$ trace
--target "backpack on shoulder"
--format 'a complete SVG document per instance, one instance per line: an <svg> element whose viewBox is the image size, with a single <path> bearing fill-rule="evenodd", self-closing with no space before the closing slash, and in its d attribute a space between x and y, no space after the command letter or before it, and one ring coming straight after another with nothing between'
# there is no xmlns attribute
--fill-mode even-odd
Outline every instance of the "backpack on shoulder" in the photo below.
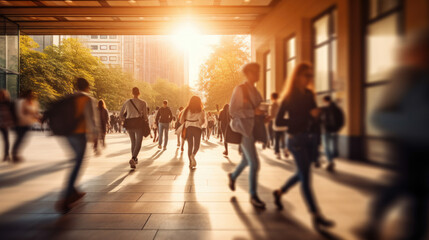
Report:
<svg viewBox="0 0 429 240"><path fill-rule="evenodd" d="M60 136L64 136L72 134L77 127L80 121L84 119L84 114L76 117L76 99L81 95L69 95L52 102L49 106L47 110L44 115L44 119L46 119L53 134Z"/></svg>
<svg viewBox="0 0 429 240"><path fill-rule="evenodd" d="M324 115L324 123L326 131L332 133L340 131L341 129L344 125L344 114L342 110L335 103L331 103L328 107L326 107Z"/></svg>

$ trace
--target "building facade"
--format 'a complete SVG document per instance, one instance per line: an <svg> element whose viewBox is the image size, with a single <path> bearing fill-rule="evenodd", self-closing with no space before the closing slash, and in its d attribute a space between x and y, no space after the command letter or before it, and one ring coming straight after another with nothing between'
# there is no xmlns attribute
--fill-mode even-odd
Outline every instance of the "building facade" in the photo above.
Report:
<svg viewBox="0 0 429 240"><path fill-rule="evenodd" d="M6 89L9 91L12 98L16 98L18 96L19 88L19 26L16 24L0 16L0 89Z"/></svg>
<svg viewBox="0 0 429 240"><path fill-rule="evenodd" d="M412 31L429 25L429 2L424 0L366 0L362 1L346 0L302 0L298 1L286 0L278 3L255 27L252 31L252 59L262 65L261 80L258 87L268 100L270 92L280 91L296 63L304 61L313 63L315 68L315 90L319 100L322 96L330 95L339 102L346 115L346 124L339 136L340 156L353 159L366 159L376 163L386 164L390 154L394 154L384 133L380 132L371 124L370 117L384 91L386 90L390 71L395 68L395 48L401 36Z"/></svg>

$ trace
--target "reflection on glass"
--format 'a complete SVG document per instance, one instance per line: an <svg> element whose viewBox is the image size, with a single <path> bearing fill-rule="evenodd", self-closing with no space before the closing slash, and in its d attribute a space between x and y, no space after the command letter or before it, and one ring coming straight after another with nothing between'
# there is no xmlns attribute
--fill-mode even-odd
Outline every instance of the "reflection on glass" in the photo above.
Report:
<svg viewBox="0 0 429 240"><path fill-rule="evenodd" d="M365 99L366 104L365 108L366 112L365 111L366 117L366 133L368 136L381 137L385 135L373 125L371 119L372 115L377 108L379 103L382 102L382 98L385 97L385 92L387 88L386 84L382 85L369 87L366 90L366 101Z"/></svg>
<svg viewBox="0 0 429 240"><path fill-rule="evenodd" d="M316 49L315 50L315 88L316 92L327 91L329 90L329 74L328 53L328 45L325 45Z"/></svg>
<svg viewBox="0 0 429 240"><path fill-rule="evenodd" d="M316 38L316 45L328 40L329 36L328 32L329 28L329 15L325 15L319 19L314 23L315 34Z"/></svg>
<svg viewBox="0 0 429 240"><path fill-rule="evenodd" d="M6 84L6 88L9 92L11 96L11 98L15 99L19 96L17 96L18 90L18 75L14 74L7 74Z"/></svg>
<svg viewBox="0 0 429 240"><path fill-rule="evenodd" d="M367 82L373 82L387 79L390 70L396 66L395 55L397 43L399 39L397 28L398 18L398 14L394 14L369 26L368 30L367 43L368 47L367 58Z"/></svg>

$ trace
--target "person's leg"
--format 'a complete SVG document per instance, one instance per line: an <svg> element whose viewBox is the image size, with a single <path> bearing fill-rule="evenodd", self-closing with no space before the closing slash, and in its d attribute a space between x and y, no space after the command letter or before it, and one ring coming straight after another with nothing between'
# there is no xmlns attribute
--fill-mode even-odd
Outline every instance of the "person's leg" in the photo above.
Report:
<svg viewBox="0 0 429 240"><path fill-rule="evenodd" d="M180 143L181 138L180 134L177 134L177 147L180 147L181 145L181 141Z"/></svg>
<svg viewBox="0 0 429 240"><path fill-rule="evenodd" d="M275 150L275 154L280 154L280 144L281 132L277 131L274 131L275 138L274 141L275 139L274 146Z"/></svg>
<svg viewBox="0 0 429 240"><path fill-rule="evenodd" d="M135 145L133 151L133 158L136 160L141 149L143 137L143 131L141 130L137 130L135 133Z"/></svg>
<svg viewBox="0 0 429 240"><path fill-rule="evenodd" d="M186 138L188 142L188 157L190 160L193 153L194 143L193 129L192 131L193 127L188 127L186 130Z"/></svg>
<svg viewBox="0 0 429 240"><path fill-rule="evenodd" d="M133 158L133 156L134 151L136 144L136 133L134 129L129 129L128 131L129 135L128 133L131 143L131 154Z"/></svg>
<svg viewBox="0 0 429 240"><path fill-rule="evenodd" d="M158 136L159 134L159 138L158 145L161 146L162 146L163 138L163 124L161 123L159 123L158 127L159 131Z"/></svg>
<svg viewBox="0 0 429 240"><path fill-rule="evenodd" d="M295 163L298 164L297 162L302 158L303 158L303 151L301 150L302 146L301 136L297 135L292 138L289 139L288 144L289 149L291 152L293 156ZM290 188L300 181L299 169L297 168L295 174L290 177L280 189L282 193L286 193Z"/></svg>
<svg viewBox="0 0 429 240"><path fill-rule="evenodd" d="M328 162L331 163L333 162L333 158L331 148L331 143L332 145L331 138L331 134L329 133L323 133L322 136L322 142L324 150L324 152Z"/></svg>
<svg viewBox="0 0 429 240"><path fill-rule="evenodd" d="M66 138L69 143L69 144L74 152L74 159L75 165L72 171L69 176L69 178L66 189L64 195L65 200L66 198L66 202L76 191L75 187L75 183L79 173L83 160L86 148L86 135L84 134L80 134L76 135L71 135Z"/></svg>
<svg viewBox="0 0 429 240"><path fill-rule="evenodd" d="M201 137L201 129L197 128L195 129L194 130L194 145L193 154L196 155L200 147Z"/></svg>
<svg viewBox="0 0 429 240"><path fill-rule="evenodd" d="M15 130L17 135L16 139L12 148L12 156L13 158L18 158L19 156L18 157L20 149L20 148L25 139L25 137L30 128L28 127L16 127ZM19 159L15 159L17 160Z"/></svg>
<svg viewBox="0 0 429 240"><path fill-rule="evenodd" d="M168 143L169 127L170 124L169 123L165 123L164 130L164 148L166 148Z"/></svg>
<svg viewBox="0 0 429 240"><path fill-rule="evenodd" d="M242 145L243 155L245 155L247 160L248 160L249 170L249 188L250 194L253 198L257 196L257 187L258 173L260 166L259 160L253 137L247 137L243 136L242 139Z"/></svg>
<svg viewBox="0 0 429 240"><path fill-rule="evenodd" d="M2 134L4 149L3 161L7 161L9 157L9 150L10 146L9 139L9 132L7 128L0 128L1 134Z"/></svg>

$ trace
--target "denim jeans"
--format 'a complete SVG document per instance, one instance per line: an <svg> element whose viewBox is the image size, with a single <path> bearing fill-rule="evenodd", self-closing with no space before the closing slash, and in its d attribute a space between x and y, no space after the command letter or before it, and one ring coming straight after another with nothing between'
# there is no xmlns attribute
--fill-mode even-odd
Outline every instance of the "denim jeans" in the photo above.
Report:
<svg viewBox="0 0 429 240"><path fill-rule="evenodd" d="M301 183L302 192L309 208L310 212L315 213L318 211L317 205L312 192L311 187L311 172L310 174L311 163L315 161L313 158L316 156L314 152L317 151L317 146L315 138L319 136L315 134L304 133L300 133L293 136L289 136L288 143L288 147L293 156L296 163L297 168L297 172L293 176L289 178L287 182L282 186L281 191L286 192L293 186L300 181Z"/></svg>
<svg viewBox="0 0 429 240"><path fill-rule="evenodd" d="M74 153L74 157L73 161L75 162L75 166L70 174L69 180L66 187L65 194L65 199L69 198L72 194L76 192L75 188L74 186L80 170L83 160L87 144L87 141L86 134L73 134L75 135L70 135L66 137L66 138Z"/></svg>
<svg viewBox="0 0 429 240"><path fill-rule="evenodd" d="M162 145L164 139L164 147L166 147L168 142L168 137L169 125L171 124L167 123L159 123L159 145Z"/></svg>
<svg viewBox="0 0 429 240"><path fill-rule="evenodd" d="M12 147L12 155L15 156L19 155L20 149L24 141L26 136L30 129L30 127L28 126L18 126L14 129L15 131L17 136L14 143Z"/></svg>
<svg viewBox="0 0 429 240"><path fill-rule="evenodd" d="M195 155L198 151L200 146L202 130L200 128L194 127L188 127L186 130L186 138L188 142L188 157L191 158L189 157L193 154Z"/></svg>
<svg viewBox="0 0 429 240"><path fill-rule="evenodd" d="M322 136L322 141L325 155L329 163L332 163L336 155L337 143L337 134L335 133L323 133Z"/></svg>
<svg viewBox="0 0 429 240"><path fill-rule="evenodd" d="M249 190L252 197L257 196L257 180L258 176L257 176L260 166L259 158L258 157L254 137L247 137L243 135L242 140L240 145L242 152L242 159L240 163L232 174L232 178L233 180L237 179L246 166L249 166Z"/></svg>
<svg viewBox="0 0 429 240"><path fill-rule="evenodd" d="M284 149L286 147L285 142L285 132L283 131L274 131L275 139L275 144L274 142L275 148L275 154L280 153L280 149Z"/></svg>
<svg viewBox="0 0 429 240"><path fill-rule="evenodd" d="M0 132L1 132L3 138L4 152L3 158L2 160L6 159L9 155L10 142L9 141L9 132L8 128L0 128Z"/></svg>
<svg viewBox="0 0 429 240"><path fill-rule="evenodd" d="M143 137L143 130L141 129L128 129L129 136L131 141L131 150L132 156L133 158L137 158L139 153L141 149Z"/></svg>

